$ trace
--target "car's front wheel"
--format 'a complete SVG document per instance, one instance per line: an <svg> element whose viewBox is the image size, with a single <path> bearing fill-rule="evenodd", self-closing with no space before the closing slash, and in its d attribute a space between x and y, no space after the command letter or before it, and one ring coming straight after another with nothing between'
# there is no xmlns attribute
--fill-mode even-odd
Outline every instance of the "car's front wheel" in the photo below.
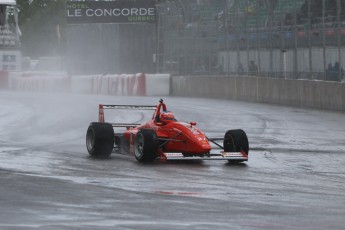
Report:
<svg viewBox="0 0 345 230"><path fill-rule="evenodd" d="M248 139L246 133L241 129L237 129L239 130L229 130L225 133L223 147L224 145L224 151L227 152L238 152L242 151L246 154L248 155L249 153L249 144ZM241 162L244 160L229 160L229 162Z"/></svg>

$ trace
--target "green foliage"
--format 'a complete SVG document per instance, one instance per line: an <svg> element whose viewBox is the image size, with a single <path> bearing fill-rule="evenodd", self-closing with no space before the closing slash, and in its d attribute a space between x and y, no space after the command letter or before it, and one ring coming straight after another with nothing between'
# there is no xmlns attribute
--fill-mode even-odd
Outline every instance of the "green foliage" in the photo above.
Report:
<svg viewBox="0 0 345 230"><path fill-rule="evenodd" d="M34 57L45 56L60 55L62 54L65 41L64 35L65 27L65 0L17 0L17 4L20 11L19 14L19 23L22 33L22 39L21 37L23 55ZM61 39L59 39L58 30L60 31ZM59 29L56 29L58 25Z"/></svg>

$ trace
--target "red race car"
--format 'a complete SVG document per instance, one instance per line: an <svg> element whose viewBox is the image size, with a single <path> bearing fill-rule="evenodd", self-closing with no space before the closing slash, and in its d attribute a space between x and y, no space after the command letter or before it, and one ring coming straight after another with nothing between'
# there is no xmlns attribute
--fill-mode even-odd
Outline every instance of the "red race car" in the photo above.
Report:
<svg viewBox="0 0 345 230"><path fill-rule="evenodd" d="M122 153L124 152L134 155L139 162L150 162L157 159L162 160L227 160L230 162L242 162L248 160L249 145L246 133L242 130L228 130L222 138L209 138L201 131L196 126L195 122L186 123L177 121L173 113L168 110L162 98L157 106L119 105L99 105L99 122L93 122L89 125L86 136L86 146L88 151L91 156L99 158L108 158L112 152ZM152 119L143 124L111 123L106 123L104 117L104 109L143 110L154 110ZM117 129L121 128L126 129L119 132L114 132L114 128ZM218 149L219 151L213 152Z"/></svg>

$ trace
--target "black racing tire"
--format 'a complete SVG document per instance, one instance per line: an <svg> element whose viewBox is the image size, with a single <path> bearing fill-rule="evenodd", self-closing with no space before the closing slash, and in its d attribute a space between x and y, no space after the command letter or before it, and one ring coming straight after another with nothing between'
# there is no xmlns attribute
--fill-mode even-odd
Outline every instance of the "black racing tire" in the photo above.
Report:
<svg viewBox="0 0 345 230"><path fill-rule="evenodd" d="M89 153L92 157L99 158L108 158L112 152L114 147L114 131L112 125L108 123L92 122L89 126L87 130L86 139L86 146Z"/></svg>
<svg viewBox="0 0 345 230"><path fill-rule="evenodd" d="M157 156L158 143L158 139L155 131L150 129L140 129L136 135L134 145L134 154L137 161L142 162L151 162L155 160Z"/></svg>
<svg viewBox="0 0 345 230"><path fill-rule="evenodd" d="M245 152L248 156L249 152L249 143L248 138L246 134L242 129L237 129L239 130L229 130L225 133L223 147L224 145L224 151L227 152L240 152L241 150ZM229 162L241 162L244 160L229 160Z"/></svg>

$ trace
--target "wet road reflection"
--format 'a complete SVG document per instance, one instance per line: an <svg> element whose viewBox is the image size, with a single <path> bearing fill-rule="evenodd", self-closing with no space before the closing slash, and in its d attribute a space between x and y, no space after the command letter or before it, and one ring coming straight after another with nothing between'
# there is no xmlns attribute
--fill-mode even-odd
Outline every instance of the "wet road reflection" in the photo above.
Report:
<svg viewBox="0 0 345 230"><path fill-rule="evenodd" d="M0 229L39 228L44 229L249 229L343 229L345 209L345 167L345 116L339 113L219 100L176 98L165 98L169 110L173 110L179 120L197 122L198 127L212 137L223 136L226 130L241 128L247 132L250 144L249 163L230 164L225 161L155 162L151 164L140 164L130 155L113 155L108 160L97 160L88 156L85 146L85 134L88 123L97 120L98 103L119 104L156 104L159 98L113 97L109 96L29 94L8 92L0 92L0 172L1 194ZM127 119L126 122L143 121L150 118L151 114L130 114L109 114L110 119Z"/></svg>

